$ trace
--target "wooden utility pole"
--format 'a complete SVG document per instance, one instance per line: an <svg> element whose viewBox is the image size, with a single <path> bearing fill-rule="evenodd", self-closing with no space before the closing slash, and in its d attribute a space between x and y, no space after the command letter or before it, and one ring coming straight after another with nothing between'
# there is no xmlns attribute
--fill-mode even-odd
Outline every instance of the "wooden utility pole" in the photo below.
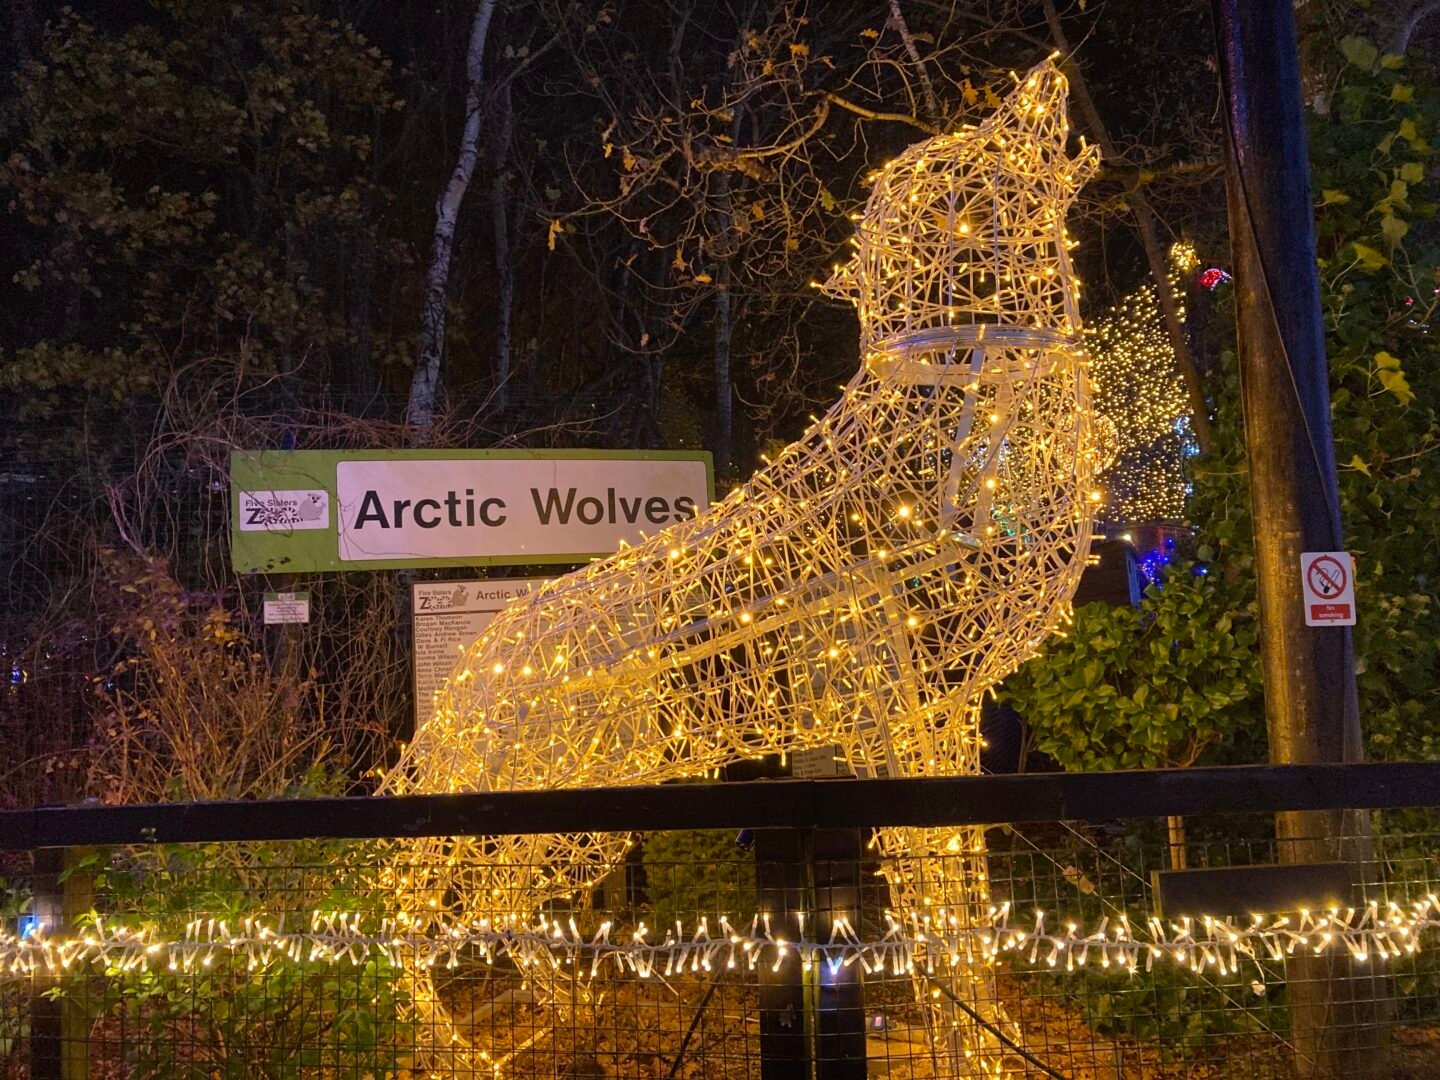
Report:
<svg viewBox="0 0 1440 1080"><path fill-rule="evenodd" d="M1227 139L1227 200L1236 296L1238 351L1253 521L1269 751L1272 764L1359 762L1362 754L1350 627L1306 627L1301 582L1301 552L1343 550L1305 131L1292 0L1214 0ZM1308 957L1288 965L1289 1001L1298 1076L1363 1076L1374 1064L1373 985L1360 989L1345 960ZM1287 812L1275 816L1281 862L1366 861L1365 818L1341 813Z"/></svg>

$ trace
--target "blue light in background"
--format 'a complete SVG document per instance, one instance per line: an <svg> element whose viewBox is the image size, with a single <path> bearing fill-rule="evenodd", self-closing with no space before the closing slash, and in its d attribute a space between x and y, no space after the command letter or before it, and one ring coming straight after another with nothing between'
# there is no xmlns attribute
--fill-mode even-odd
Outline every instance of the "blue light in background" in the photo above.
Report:
<svg viewBox="0 0 1440 1080"><path fill-rule="evenodd" d="M1144 554L1138 561L1138 568L1140 573L1149 584L1160 584L1163 568L1173 562L1175 553L1173 538L1166 538L1162 545Z"/></svg>

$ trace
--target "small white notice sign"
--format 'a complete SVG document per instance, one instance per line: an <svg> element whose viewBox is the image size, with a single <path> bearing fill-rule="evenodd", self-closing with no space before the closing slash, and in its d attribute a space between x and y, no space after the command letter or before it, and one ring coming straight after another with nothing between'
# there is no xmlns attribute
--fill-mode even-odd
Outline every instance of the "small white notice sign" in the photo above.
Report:
<svg viewBox="0 0 1440 1080"><path fill-rule="evenodd" d="M1307 552L1301 554L1301 572L1306 626L1356 625L1353 561L1349 552Z"/></svg>
<svg viewBox="0 0 1440 1080"><path fill-rule="evenodd" d="M791 777L795 779L814 779L848 775L848 770L842 769L841 748L835 744L818 747L793 751L789 755L791 770Z"/></svg>
<svg viewBox="0 0 1440 1080"><path fill-rule="evenodd" d="M269 592L264 594L263 603L263 621L265 625L284 624L302 624L310 622L310 592Z"/></svg>
<svg viewBox="0 0 1440 1080"><path fill-rule="evenodd" d="M472 645L499 612L517 598L531 593L548 579L510 578L506 579L419 582L412 585L413 658L416 727L429 718L435 694L454 672L462 651Z"/></svg>

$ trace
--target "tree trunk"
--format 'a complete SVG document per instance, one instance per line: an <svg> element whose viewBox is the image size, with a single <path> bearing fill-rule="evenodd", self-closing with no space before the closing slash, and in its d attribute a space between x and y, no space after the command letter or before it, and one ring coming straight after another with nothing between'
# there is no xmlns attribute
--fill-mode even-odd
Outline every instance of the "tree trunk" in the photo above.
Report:
<svg viewBox="0 0 1440 1080"><path fill-rule="evenodd" d="M1133 213L1175 358L1187 393L1192 428L1201 452L1208 452L1212 444L1210 425L1202 382L1179 315L1179 306L1170 282L1168 262L1159 241L1154 213L1138 185L1126 199ZM1119 157L1107 129L1094 104L1063 29L1053 0L1043 0L1046 21L1055 47L1066 58L1060 62L1090 134L1099 147L1106 162L1119 164Z"/></svg>
<svg viewBox="0 0 1440 1080"><path fill-rule="evenodd" d="M1167 816L1167 823L1169 858L1169 867L1173 870L1183 870L1188 868L1188 862L1185 823L1184 816Z"/></svg>
<svg viewBox="0 0 1440 1080"><path fill-rule="evenodd" d="M721 263L717 270L713 367L715 403L714 444L714 464L717 475L729 477L733 465L733 393L731 373L731 346L733 335L733 325L730 264L726 261Z"/></svg>
<svg viewBox="0 0 1440 1080"><path fill-rule="evenodd" d="M1202 382L1181 319L1178 302L1169 277L1169 260L1159 241L1155 215L1142 194L1138 190L1132 193L1129 202L1142 243L1169 339L1186 389L1192 424L1198 446L1204 452L1211 450L1212 438Z"/></svg>
<svg viewBox="0 0 1440 1080"><path fill-rule="evenodd" d="M481 99L484 51L497 0L479 0L473 19L467 53L467 88L465 121L456 162L449 180L436 203L436 218L422 310L421 334L407 410L407 422L415 426L414 442L427 442L433 421L445 343L446 305L455 231L461 205L476 167L481 119Z"/></svg>
<svg viewBox="0 0 1440 1080"><path fill-rule="evenodd" d="M714 467L718 475L729 476L733 467L733 389L731 355L734 322L733 279L732 260L735 234L731 174L721 169L716 178L716 209L712 215L712 245L717 258L715 320L713 366L715 416L714 423ZM737 107L731 122L730 132L731 146L738 146L744 110Z"/></svg>
<svg viewBox="0 0 1440 1080"><path fill-rule="evenodd" d="M908 56L915 68L921 81L928 117L932 122L941 119L939 101L931 78L919 53L916 43L901 9L899 0L890 0L891 21L900 35Z"/></svg>
<svg viewBox="0 0 1440 1080"><path fill-rule="evenodd" d="M660 427L660 415L663 391L663 377L664 361L658 356L642 357L643 370L642 379L643 399L637 411L633 437L635 447L642 449L660 449L666 446Z"/></svg>
<svg viewBox="0 0 1440 1080"><path fill-rule="evenodd" d="M12 0L9 6L10 22L10 57L12 65L11 70L17 71L32 59L40 39L42 26L35 13L33 0Z"/></svg>
<svg viewBox="0 0 1440 1080"><path fill-rule="evenodd" d="M501 119L496 144L491 192L495 271L497 279L496 342L494 371L496 407L503 413L508 407L508 395L512 364L512 326L514 285L508 224L509 205L507 168L513 125L513 112L508 80L501 86L496 105Z"/></svg>
<svg viewBox="0 0 1440 1080"><path fill-rule="evenodd" d="M345 266L341 267L345 313L350 333L346 348L339 353L338 362L344 368L332 374L331 385L340 387L346 396L343 406L347 411L356 412L369 409L373 404L376 388L373 353L372 304L377 237L369 228L356 228L346 247L348 255Z"/></svg>

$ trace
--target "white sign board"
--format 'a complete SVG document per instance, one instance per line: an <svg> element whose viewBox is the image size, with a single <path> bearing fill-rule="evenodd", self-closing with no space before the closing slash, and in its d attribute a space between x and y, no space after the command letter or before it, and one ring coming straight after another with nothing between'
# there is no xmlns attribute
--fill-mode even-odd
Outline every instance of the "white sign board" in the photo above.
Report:
<svg viewBox="0 0 1440 1080"><path fill-rule="evenodd" d="M547 579L503 579L423 582L412 584L413 657L416 721L417 727L429 718L436 693L454 672L463 650L471 646L497 614L513 600L532 592Z"/></svg>
<svg viewBox="0 0 1440 1080"><path fill-rule="evenodd" d="M283 624L310 623L310 592L277 592L265 593L263 599L263 621L265 625Z"/></svg>
<svg viewBox="0 0 1440 1080"><path fill-rule="evenodd" d="M342 563L466 558L553 561L557 555L577 560L614 552L623 541L632 544L671 525L691 519L707 505L709 486L707 462L698 460L571 459L492 460L341 460L335 469L339 557Z"/></svg>
<svg viewBox="0 0 1440 1080"><path fill-rule="evenodd" d="M1301 572L1306 626L1356 625L1353 561L1349 552L1309 552L1301 554Z"/></svg>

